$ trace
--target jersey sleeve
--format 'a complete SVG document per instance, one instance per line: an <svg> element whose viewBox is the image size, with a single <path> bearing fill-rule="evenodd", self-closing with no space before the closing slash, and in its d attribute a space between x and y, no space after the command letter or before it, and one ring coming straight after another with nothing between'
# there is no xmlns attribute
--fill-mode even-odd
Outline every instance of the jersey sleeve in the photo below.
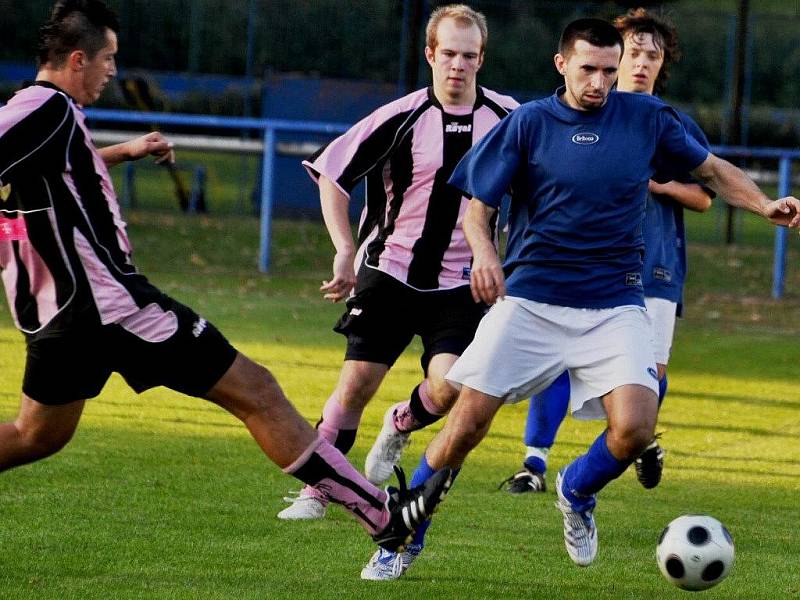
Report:
<svg viewBox="0 0 800 600"><path fill-rule="evenodd" d="M688 133L692 137L704 148L710 152L710 144L704 132L694 120L686 114L680 113L681 119ZM683 183L696 183L700 185L708 196L712 199L716 197L716 192L702 184L687 172L681 179L675 179Z"/></svg>
<svg viewBox="0 0 800 600"><path fill-rule="evenodd" d="M344 193L348 196L357 183L371 171L384 163L399 140L403 125L408 119L410 112L398 111L393 103L380 108L357 123L346 132L322 148L302 163L314 181L318 182L321 175L329 179Z"/></svg>
<svg viewBox="0 0 800 600"><path fill-rule="evenodd" d="M465 195L476 198L492 207L499 208L503 197L509 190L512 182L527 153L523 149L523 125L519 111L514 111L495 126L474 146L465 155L458 164L449 180L449 184L462 191Z"/></svg>
<svg viewBox="0 0 800 600"><path fill-rule="evenodd" d="M68 146L70 137L75 125L75 118L71 104L61 93L54 93L51 97L27 110L26 103L18 107L6 106L0 120L0 181L0 186L17 177L26 176L30 173L55 172L63 172L68 166Z"/></svg>
<svg viewBox="0 0 800 600"><path fill-rule="evenodd" d="M688 173L696 168L706 160L709 154L708 148L704 146L689 133L675 110L666 105L657 113L657 139L655 163L656 167L654 179L662 183L678 179L683 174Z"/></svg>

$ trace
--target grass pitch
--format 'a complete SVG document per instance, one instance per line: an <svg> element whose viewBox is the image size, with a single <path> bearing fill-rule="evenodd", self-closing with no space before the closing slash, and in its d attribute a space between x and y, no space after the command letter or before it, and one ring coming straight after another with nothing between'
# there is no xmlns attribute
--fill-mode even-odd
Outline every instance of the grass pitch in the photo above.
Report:
<svg viewBox="0 0 800 600"><path fill-rule="evenodd" d="M653 557L660 530L676 516L690 512L712 513L730 528L737 546L736 564L728 579L703 597L754 599L800 598L800 513L795 502L800 485L800 398L797 336L800 331L796 240L793 235L787 298L779 303L768 300L771 254L768 242L746 247L691 246L692 275L687 295L687 318L679 324L670 373L670 390L659 421L667 454L663 484L650 492L640 488L631 470L602 492L596 513L600 538L598 561L586 570L575 567L566 556L552 490L555 470L586 449L603 425L567 419L552 452L547 494L513 497L497 490L497 484L519 467L526 405L504 407L486 441L474 452L430 530L426 552L402 580L386 583L362 582L357 575L374 548L355 521L336 507L319 523L287 523L275 519L286 491L299 487L264 458L238 422L214 406L161 389L137 397L115 375L99 398L88 403L75 439L58 456L0 475L0 597L5 598L480 598L661 599L685 595L661 578ZM241 350L270 367L304 415L313 422L336 381L344 340L329 329L342 307L323 304L316 289L330 269L330 245L318 224L276 223L272 276L256 274L257 223L252 219L193 217L134 212L128 217L138 266L162 288L213 320ZM366 413L351 459L360 467L389 404L405 396L420 377L416 344L399 361ZM3 305L0 320L0 419L15 416L25 348ZM409 473L437 426L416 434L403 462ZM709 221L690 221L697 240Z"/></svg>

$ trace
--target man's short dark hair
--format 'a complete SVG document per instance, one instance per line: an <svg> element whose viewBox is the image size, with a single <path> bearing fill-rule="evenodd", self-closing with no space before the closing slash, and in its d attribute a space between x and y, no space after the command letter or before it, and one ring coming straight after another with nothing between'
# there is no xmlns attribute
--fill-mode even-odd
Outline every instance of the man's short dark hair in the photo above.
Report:
<svg viewBox="0 0 800 600"><path fill-rule="evenodd" d="M107 43L107 29L117 33L119 29L119 22L115 13L100 0L59 0L53 7L48 21L40 28L37 55L38 65L49 64L57 68L62 66L70 52L77 50L83 50L91 60Z"/></svg>
<svg viewBox="0 0 800 600"><path fill-rule="evenodd" d="M654 86L654 93L659 94L665 90L667 81L669 77L669 66L681 58L678 46L678 38L675 26L664 16L651 13L644 8L630 9L626 14L616 18L614 24L624 39L628 35L635 35L643 33L650 33L656 47L663 52L663 63Z"/></svg>
<svg viewBox="0 0 800 600"><path fill-rule="evenodd" d="M559 53L566 58L571 54L577 41L582 40L594 46L603 48L618 45L622 54L624 50L624 43L620 34L612 24L604 20L592 18L581 18L573 21L567 25L562 33L559 43Z"/></svg>

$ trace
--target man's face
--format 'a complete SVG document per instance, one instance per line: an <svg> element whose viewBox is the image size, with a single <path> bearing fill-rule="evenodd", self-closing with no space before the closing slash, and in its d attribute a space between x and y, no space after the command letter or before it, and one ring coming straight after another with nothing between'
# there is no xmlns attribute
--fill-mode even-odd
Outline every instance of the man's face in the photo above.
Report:
<svg viewBox="0 0 800 600"><path fill-rule="evenodd" d="M473 102L474 98L476 75L482 64L483 58L481 50L482 39L480 29L474 24L467 27L460 26L453 18L445 18L440 21L437 28L437 44L435 50L425 47L425 56L432 69L434 90L442 103L454 105Z"/></svg>
<svg viewBox="0 0 800 600"><path fill-rule="evenodd" d="M83 68L78 88L73 95L80 104L85 105L91 104L99 98L107 83L116 76L116 69L115 56L117 52L117 36L113 31L107 30L106 34L107 44L90 59L84 55Z"/></svg>
<svg viewBox="0 0 800 600"><path fill-rule="evenodd" d="M652 33L628 33L624 38L625 44L625 49L620 63L619 72L618 89L622 91L652 94L659 73L663 65L664 59L663 50L655 44Z"/></svg>
<svg viewBox="0 0 800 600"><path fill-rule="evenodd" d="M566 87L565 100L570 107L579 110L596 110L604 105L610 91L617 79L621 50L619 46L603 47L594 46L584 40L577 40L570 54L566 57L560 54L555 55L555 64L557 69L564 77Z"/></svg>

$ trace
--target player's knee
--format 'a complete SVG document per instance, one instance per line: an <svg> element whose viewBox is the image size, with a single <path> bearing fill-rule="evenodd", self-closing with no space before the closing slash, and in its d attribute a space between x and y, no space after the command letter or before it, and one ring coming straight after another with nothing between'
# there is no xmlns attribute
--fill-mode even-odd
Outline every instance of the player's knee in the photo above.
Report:
<svg viewBox="0 0 800 600"><path fill-rule="evenodd" d="M473 420L462 420L456 426L452 427L448 437L448 442L451 449L454 453L462 457L467 454L478 445L485 435L488 428L488 424Z"/></svg>
<svg viewBox="0 0 800 600"><path fill-rule="evenodd" d="M45 458L56 453L66 446L72 438L75 429L65 429L53 430L37 428L29 430L24 429L20 431L20 438L27 457L31 460L37 460Z"/></svg>
<svg viewBox="0 0 800 600"><path fill-rule="evenodd" d="M209 398L239 418L244 420L250 415L260 412L268 411L276 401L284 400L283 392L274 376L268 369L248 359L241 359L236 366L235 373L215 388L210 394Z"/></svg>
<svg viewBox="0 0 800 600"><path fill-rule="evenodd" d="M631 459L639 456L651 441L653 436L653 427L648 423L643 422L633 422L621 424L617 427L609 430L609 434L607 438L607 442L612 453L620 459Z"/></svg>
<svg viewBox="0 0 800 600"><path fill-rule="evenodd" d="M442 413L449 411L455 403L458 397L458 390L456 389L445 380L441 379L436 381L428 379L428 393L431 400Z"/></svg>

